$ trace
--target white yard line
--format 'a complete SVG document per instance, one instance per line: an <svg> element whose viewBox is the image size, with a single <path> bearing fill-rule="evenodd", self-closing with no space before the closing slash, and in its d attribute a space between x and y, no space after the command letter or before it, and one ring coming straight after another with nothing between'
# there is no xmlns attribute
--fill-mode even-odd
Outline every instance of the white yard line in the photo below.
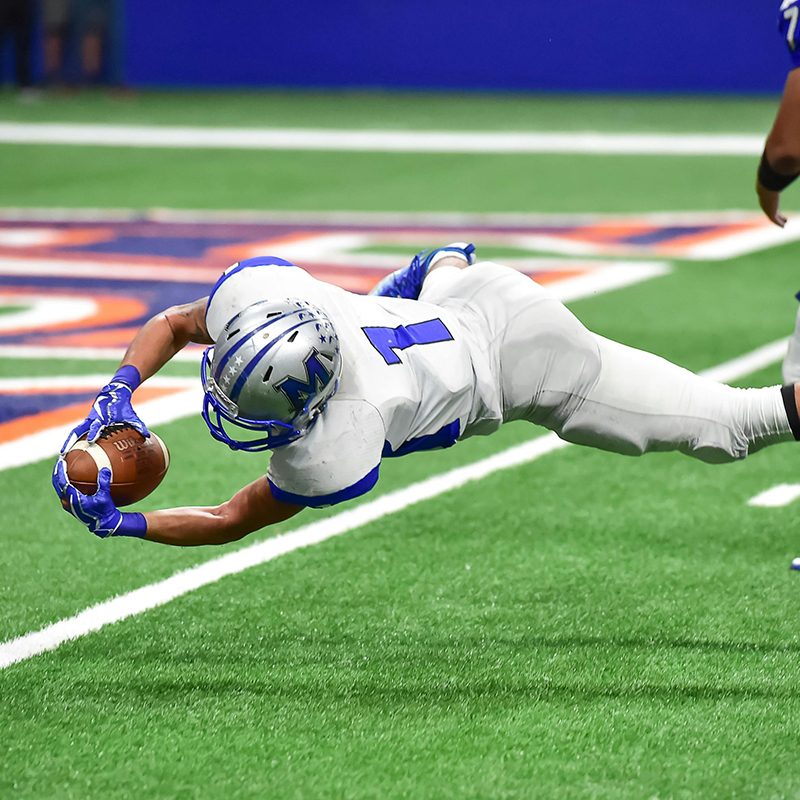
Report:
<svg viewBox="0 0 800 800"><path fill-rule="evenodd" d="M783 229L773 225L766 227L759 227L691 246L679 258L702 261L709 260L728 260L795 241L800 238L800 221L796 218L789 221Z"/></svg>
<svg viewBox="0 0 800 800"><path fill-rule="evenodd" d="M0 123L0 143L133 147L335 151L417 153L570 154L688 156L733 156L756 157L763 151L764 135L573 132L516 132L355 130L268 128L229 128L57 123L8 123Z"/></svg>
<svg viewBox="0 0 800 800"><path fill-rule="evenodd" d="M334 516L228 554L174 575L163 581L133 591L88 608L77 615L0 645L0 669L55 648L67 641L80 637L108 625L164 604L193 590L215 582L224 577L264 563L288 552L324 541L441 494L504 469L522 464L568 445L551 433L473 464L425 480Z"/></svg>
<svg viewBox="0 0 800 800"><path fill-rule="evenodd" d="M134 280L196 283L213 286L225 267L216 268L191 266L186 267L163 264L132 264L116 261L112 263L69 259L51 259L10 257L4 256L0 258L0 275L40 277L79 277L126 281Z"/></svg>
<svg viewBox="0 0 800 800"><path fill-rule="evenodd" d="M160 208L138 209L72 208L54 207L0 207L0 220L7 222L58 222L63 221L96 223L149 221L171 223L270 224L308 224L313 222L325 225L349 225L384 228L388 226L500 227L507 226L524 228L539 224L550 226L568 226L626 219L630 214L592 213L537 213L516 212L494 213L431 212L319 211L237 210L211 210ZM761 219L761 215L752 209L726 209L728 210L648 212L636 215L636 219L663 225L738 223Z"/></svg>
<svg viewBox="0 0 800 800"><path fill-rule="evenodd" d="M549 292L563 302L567 303L640 283L650 279L668 274L672 269L667 262L595 262L594 268L581 275L562 279L545 285ZM561 269L569 269L571 264L567 261L561 263ZM512 265L511 260L507 260L508 266Z"/></svg>
<svg viewBox="0 0 800 800"><path fill-rule="evenodd" d="M0 378L0 393L7 392L17 392L26 390L49 389L79 390L83 388L95 391L109 380L109 374L88 374L76 376L18 377L14 378ZM183 389L190 388L197 384L198 380L194 378L184 377L175 377L156 375L148 380L147 386L157 388L170 388Z"/></svg>
<svg viewBox="0 0 800 800"><path fill-rule="evenodd" d="M800 484L780 484L755 496L748 501L748 505L759 507L779 507L788 505L800 497Z"/></svg>
<svg viewBox="0 0 800 800"><path fill-rule="evenodd" d="M788 338L783 338L765 345L732 360L703 371L700 375L722 383L729 383L760 370L783 359L786 354L788 342Z"/></svg>
<svg viewBox="0 0 800 800"><path fill-rule="evenodd" d="M114 623L167 603L191 591L271 560L283 554L324 541L406 508L502 470L528 463L546 454L569 446L552 432L477 462L425 480L315 523L249 546L178 573L165 580L141 588L90 607L74 616L0 644L0 669L57 648L65 642L76 639ZM729 380L735 380L782 357L775 342L701 373L706 376L723 375ZM768 352L774 356L771 362L764 362Z"/></svg>

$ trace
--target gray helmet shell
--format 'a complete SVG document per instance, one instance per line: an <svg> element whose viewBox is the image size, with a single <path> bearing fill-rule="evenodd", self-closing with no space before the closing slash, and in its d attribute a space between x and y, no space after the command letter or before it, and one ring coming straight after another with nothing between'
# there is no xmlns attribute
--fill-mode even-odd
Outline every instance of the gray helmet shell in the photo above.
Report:
<svg viewBox="0 0 800 800"><path fill-rule="evenodd" d="M292 426L299 436L305 432L336 391L342 368L341 348L336 330L325 312L304 300L293 298L257 302L242 310L225 325L215 344L205 388L222 408L226 417L232 422L261 423L279 422Z"/></svg>

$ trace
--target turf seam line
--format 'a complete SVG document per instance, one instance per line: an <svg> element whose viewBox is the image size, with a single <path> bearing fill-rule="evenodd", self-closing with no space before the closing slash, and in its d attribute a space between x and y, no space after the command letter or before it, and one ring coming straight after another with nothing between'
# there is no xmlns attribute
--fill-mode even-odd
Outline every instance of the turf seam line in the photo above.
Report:
<svg viewBox="0 0 800 800"><path fill-rule="evenodd" d="M499 132L464 131L350 130L301 128L219 128L171 126L59 123L8 123L0 123L0 142L14 144L105 146L147 148L176 148L405 153L544 154L574 154L636 156L733 156L756 157L763 151L763 134L690 134L556 131L548 132L503 131Z"/></svg>
<svg viewBox="0 0 800 800"><path fill-rule="evenodd" d="M122 222L139 221L235 224L308 224L312 222L335 225L352 225L383 228L389 225L457 226L477 227L553 225L557 226L590 225L601 221L618 221L627 214L603 212L580 213L568 212L434 212L281 210L189 209L155 207L147 209L121 208L7 206L0 208L0 220L26 222L34 221L53 222ZM658 225L707 224L747 222L755 217L763 218L752 209L731 208L723 210L667 211L637 213L635 218Z"/></svg>
<svg viewBox="0 0 800 800"><path fill-rule="evenodd" d="M479 461L424 480L333 516L211 560L162 580L92 606L73 616L0 644L0 669L57 648L62 644L101 629L106 626L165 604L189 592L301 548L317 544L406 508L502 470L528 463L546 454L570 446L552 432ZM785 353L787 341L783 338L700 374L726 381L735 380L773 363Z"/></svg>
<svg viewBox="0 0 800 800"><path fill-rule="evenodd" d="M557 229L545 234L520 231L524 236L524 248L550 254L548 258L583 258L593 261L599 256L609 257L613 252L568 237L574 226L592 226L609 222L617 224L630 218L638 224L672 227L725 226L742 225L739 231L730 230L725 235L697 241L671 256L691 260L724 260L795 241L800 237L800 223L791 219L784 229L773 225L762 215L749 210L654 212L633 215L600 213L504 213L331 211L212 211L153 208L148 210L76 208L72 209L37 207L24 208L0 207L0 220L7 222L67 222L108 223L134 221L167 224L213 222L217 224L252 225L266 224L358 226L368 238L370 229L400 226L429 228L440 226L473 228L472 237L485 228L491 233L497 226L526 228L542 226ZM7 274L28 274L87 277L124 278L120 271L146 279L203 283L216 281L218 270L211 267L116 263L117 270L110 270L107 262L7 256L0 260L0 272ZM313 255L329 265L331 257L342 259L338 263L354 266L398 268L392 257L372 255L366 260L346 248L331 250L327 248ZM642 252L623 248L618 255L632 266L634 256L646 258L666 256L667 252ZM309 259L309 253L302 244L298 254L287 258ZM533 259L542 263L541 253Z"/></svg>

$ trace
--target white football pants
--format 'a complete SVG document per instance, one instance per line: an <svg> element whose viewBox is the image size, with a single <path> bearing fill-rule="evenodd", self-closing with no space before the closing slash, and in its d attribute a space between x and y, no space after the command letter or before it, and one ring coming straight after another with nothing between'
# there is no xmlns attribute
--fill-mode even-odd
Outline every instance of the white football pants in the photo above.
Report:
<svg viewBox="0 0 800 800"><path fill-rule="evenodd" d="M459 270L452 267L439 267L425 280L424 299L457 309L468 306L486 321L493 370L501 390L504 421L523 419L550 429L567 441L629 455L676 450L712 464L740 459L770 444L794 440L779 387L752 389L733 388L696 375L657 356L615 342L588 331L566 307L542 287L515 270L487 261Z"/></svg>

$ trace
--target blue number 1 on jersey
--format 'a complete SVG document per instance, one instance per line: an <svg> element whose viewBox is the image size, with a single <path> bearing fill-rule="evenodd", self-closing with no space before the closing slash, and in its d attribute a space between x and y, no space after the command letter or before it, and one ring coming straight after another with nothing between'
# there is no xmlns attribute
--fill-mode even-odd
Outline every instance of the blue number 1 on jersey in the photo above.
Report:
<svg viewBox="0 0 800 800"><path fill-rule="evenodd" d="M797 0L783 0L780 9L782 17L779 21L779 29L785 35L787 43L792 54L796 65L798 65L797 46L798 20L800 16L800 10L797 5Z"/></svg>
<svg viewBox="0 0 800 800"><path fill-rule="evenodd" d="M452 341L453 337L441 319L438 318L395 328L381 327L367 327L361 328L371 343L389 365L402 363L401 359L394 351L403 350L416 345L431 344Z"/></svg>

